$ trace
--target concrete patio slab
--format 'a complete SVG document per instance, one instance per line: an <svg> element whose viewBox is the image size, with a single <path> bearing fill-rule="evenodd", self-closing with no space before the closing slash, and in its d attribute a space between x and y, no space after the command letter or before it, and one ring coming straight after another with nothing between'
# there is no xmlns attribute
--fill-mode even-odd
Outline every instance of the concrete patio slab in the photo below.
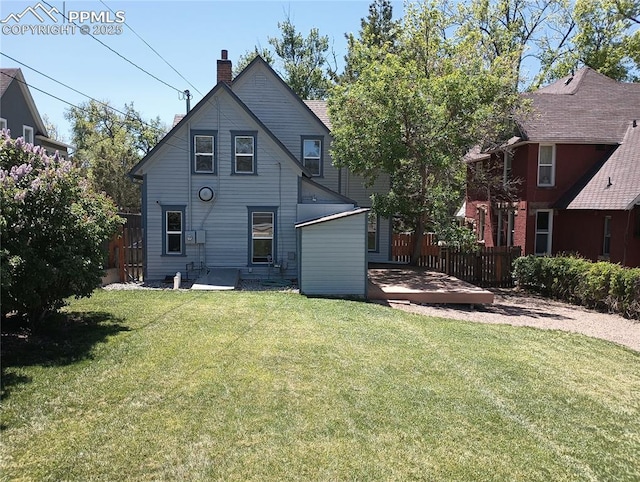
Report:
<svg viewBox="0 0 640 482"><path fill-rule="evenodd" d="M405 300L421 304L488 304L493 303L494 299L493 293L443 273L428 270L424 268L394 265L384 266L377 265L368 270L369 281L368 298L374 300Z"/></svg>
<svg viewBox="0 0 640 482"><path fill-rule="evenodd" d="M240 278L240 271L235 268L211 268L209 272L197 278L191 288L193 290L223 291L236 289Z"/></svg>

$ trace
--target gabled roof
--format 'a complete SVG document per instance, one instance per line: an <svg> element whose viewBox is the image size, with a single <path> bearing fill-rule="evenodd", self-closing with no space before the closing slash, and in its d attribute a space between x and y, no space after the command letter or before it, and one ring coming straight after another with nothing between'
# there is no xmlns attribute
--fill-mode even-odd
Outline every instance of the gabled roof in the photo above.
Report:
<svg viewBox="0 0 640 482"><path fill-rule="evenodd" d="M20 68L0 68L0 97L4 96L7 89L8 89L12 82L16 81L30 110L35 123L35 133L42 135L48 138L48 133L33 99L30 92L27 84Z"/></svg>
<svg viewBox="0 0 640 482"><path fill-rule="evenodd" d="M309 108L324 125L330 131L332 127L330 118L328 112L327 101L323 100L304 100L305 105Z"/></svg>
<svg viewBox="0 0 640 482"><path fill-rule="evenodd" d="M235 78L232 83L232 84L246 75L252 68L255 64L260 64L266 67L267 69L290 94L299 103L323 126L330 135L330 122L324 122L329 120L327 113L326 105L325 101L306 101L300 98L270 65L261 56L257 55ZM324 112L320 106L320 105L324 102Z"/></svg>
<svg viewBox="0 0 640 482"><path fill-rule="evenodd" d="M568 76L534 92L522 95L532 102L531 111L518 121L524 140L534 142L571 143L614 144L621 143L625 135L629 121L640 117L640 84L618 82L589 68L585 67L573 75Z"/></svg>
<svg viewBox="0 0 640 482"><path fill-rule="evenodd" d="M595 173L587 181L583 188L576 195L562 201L558 207L569 209L627 210L632 209L634 205L640 202L640 124L631 122L628 126L622 143Z"/></svg>
<svg viewBox="0 0 640 482"><path fill-rule="evenodd" d="M163 145L168 144L170 140L184 124L188 122L197 112L209 103L210 99L220 91L226 92L258 125L278 146L303 173L311 177L309 170L300 163L282 143L263 123L242 101L231 89L225 82L219 82L216 86L196 104L193 109L180 120L142 160L131 169L129 176L136 178L141 178L138 172L155 154Z"/></svg>

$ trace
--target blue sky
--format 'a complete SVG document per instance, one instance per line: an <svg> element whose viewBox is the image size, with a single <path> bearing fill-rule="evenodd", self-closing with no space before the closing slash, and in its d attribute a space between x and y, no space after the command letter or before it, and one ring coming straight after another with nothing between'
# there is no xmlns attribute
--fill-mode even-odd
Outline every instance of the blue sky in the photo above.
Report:
<svg viewBox="0 0 640 482"><path fill-rule="evenodd" d="M192 106L216 84L216 63L222 49L229 50L229 58L235 63L240 56L257 45L268 47L268 37L278 37L277 23L289 15L298 31L306 35L312 27L317 27L322 35L327 35L338 59L342 59L346 51L345 32L358 32L361 18L367 16L370 0L334 1L192 1L146 0L128 1L104 0L104 4L99 1L46 1L61 12L98 12L111 10L123 12L126 23L156 50L198 90L200 94L167 65L125 25L120 35L106 33L117 24L87 20L77 25L87 25L97 38L122 55L168 84L180 90L189 89L194 96ZM130 101L146 119L158 116L170 127L174 114L185 111L185 103L176 91L142 72L89 36L76 31L68 34L52 34L50 29L43 34L17 33L18 25L61 26L63 18L57 23L46 17L42 23L29 12L17 22L12 18L2 26L13 26L0 34L0 52L99 100L108 100L119 109ZM22 67L27 83L76 105L88 99L1 55L1 67ZM46 114L67 141L70 137L68 122L63 118L68 105L36 90L30 89L41 115ZM12 14L21 14L28 6L35 7L39 1L2 1L0 5L0 21ZM394 16L401 17L402 2L394 2Z"/></svg>

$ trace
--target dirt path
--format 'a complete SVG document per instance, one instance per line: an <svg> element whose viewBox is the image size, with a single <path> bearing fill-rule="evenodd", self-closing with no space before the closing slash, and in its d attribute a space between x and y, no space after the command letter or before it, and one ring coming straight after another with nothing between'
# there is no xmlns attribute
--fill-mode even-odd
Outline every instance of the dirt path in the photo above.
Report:
<svg viewBox="0 0 640 482"><path fill-rule="evenodd" d="M472 308L466 305L420 305L404 303L388 303L392 307L410 312L427 315L485 323L505 324L569 331L614 342L640 352L640 322L626 319L617 315L602 313L576 306L535 296L527 295L510 290L496 291L494 304Z"/></svg>

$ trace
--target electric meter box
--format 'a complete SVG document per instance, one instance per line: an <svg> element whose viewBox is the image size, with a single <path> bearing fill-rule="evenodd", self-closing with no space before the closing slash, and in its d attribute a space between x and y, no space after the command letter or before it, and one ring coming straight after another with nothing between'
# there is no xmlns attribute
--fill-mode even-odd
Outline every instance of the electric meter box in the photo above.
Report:
<svg viewBox="0 0 640 482"><path fill-rule="evenodd" d="M199 230L194 234L196 234L195 239L196 237L196 244L205 244L206 240L206 231L204 230Z"/></svg>
<svg viewBox="0 0 640 482"><path fill-rule="evenodd" d="M196 244L196 232L194 231L186 231L185 234L185 243L188 245L192 244Z"/></svg>

